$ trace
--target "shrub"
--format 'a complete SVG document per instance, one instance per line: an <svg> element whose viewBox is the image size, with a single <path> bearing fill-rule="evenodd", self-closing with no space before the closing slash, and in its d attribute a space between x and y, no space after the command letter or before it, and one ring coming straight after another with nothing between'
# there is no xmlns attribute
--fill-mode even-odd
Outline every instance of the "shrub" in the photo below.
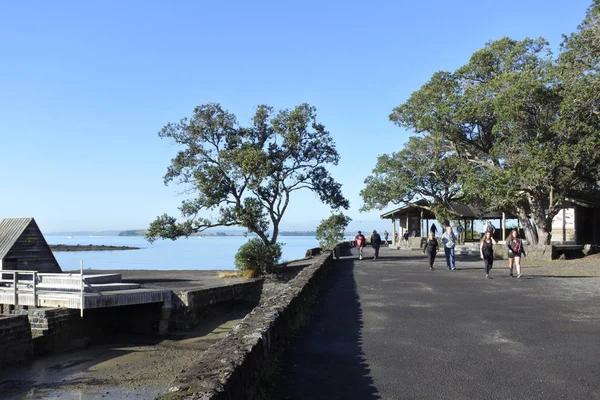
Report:
<svg viewBox="0 0 600 400"><path fill-rule="evenodd" d="M259 238L253 238L240 247L235 257L235 266L241 271L244 276L253 275L253 276L274 273L279 260L282 254L281 244L267 244Z"/></svg>
<svg viewBox="0 0 600 400"><path fill-rule="evenodd" d="M351 219L342 213L332 214L329 218L322 220L316 231L316 238L319 242L320 246L325 249L330 249L340 242L344 240L344 231Z"/></svg>

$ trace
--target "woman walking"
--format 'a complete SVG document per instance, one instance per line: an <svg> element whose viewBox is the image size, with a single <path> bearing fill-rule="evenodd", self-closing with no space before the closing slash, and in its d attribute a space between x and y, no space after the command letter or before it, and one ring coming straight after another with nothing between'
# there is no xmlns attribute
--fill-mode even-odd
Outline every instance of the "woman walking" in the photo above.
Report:
<svg viewBox="0 0 600 400"><path fill-rule="evenodd" d="M429 264L430 270L433 271L434 269L433 265L436 257L436 254L439 248L439 245L437 239L435 239L434 233L430 231L428 239L425 243L423 250L423 254L428 254Z"/></svg>
<svg viewBox="0 0 600 400"><path fill-rule="evenodd" d="M489 273L493 266L494 254L493 245L497 244L496 243L492 236L492 232L487 231L481 240L480 247L480 251L481 259L484 260L484 265L486 273L486 278L490 279Z"/></svg>
<svg viewBox="0 0 600 400"><path fill-rule="evenodd" d="M509 276L513 278L513 265L516 265L517 272L518 278L522 277L520 260L521 262L521 255L526 256L526 255L522 240L520 239L517 231L513 230L509 236L506 242L507 249L508 253L509 263Z"/></svg>

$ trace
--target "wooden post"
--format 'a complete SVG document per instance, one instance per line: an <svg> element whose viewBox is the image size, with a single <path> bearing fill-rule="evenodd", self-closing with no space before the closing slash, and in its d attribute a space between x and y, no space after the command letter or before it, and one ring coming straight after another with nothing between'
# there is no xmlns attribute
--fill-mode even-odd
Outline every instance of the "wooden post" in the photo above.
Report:
<svg viewBox="0 0 600 400"><path fill-rule="evenodd" d="M562 239L563 243L566 242L566 220L565 222L566 214L566 210L564 207L562 210Z"/></svg>
<svg viewBox="0 0 600 400"><path fill-rule="evenodd" d="M396 246L396 233L395 222L395 218L392 217L392 246Z"/></svg>
<svg viewBox="0 0 600 400"><path fill-rule="evenodd" d="M507 238L506 231L506 221L505 212L502 212L502 222L501 220L502 228L502 240L505 240L506 236Z"/></svg>
<svg viewBox="0 0 600 400"><path fill-rule="evenodd" d="M81 280L80 309L80 314L81 318L83 318L84 308L84 286L83 267L83 260L80 260L80 272Z"/></svg>
<svg viewBox="0 0 600 400"><path fill-rule="evenodd" d="M34 271L33 274L32 278L33 282L32 286L33 288L33 306L36 307L37 307L37 271Z"/></svg>
<svg viewBox="0 0 600 400"><path fill-rule="evenodd" d="M13 286L14 304L15 306L18 305L18 292L17 288L18 278L18 273L15 269L15 271L13 271Z"/></svg>

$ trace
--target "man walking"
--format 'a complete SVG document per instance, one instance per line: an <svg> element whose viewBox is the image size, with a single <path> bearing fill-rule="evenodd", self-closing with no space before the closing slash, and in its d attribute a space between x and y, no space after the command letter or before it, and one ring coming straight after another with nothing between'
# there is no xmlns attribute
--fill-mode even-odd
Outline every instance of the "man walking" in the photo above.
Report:
<svg viewBox="0 0 600 400"><path fill-rule="evenodd" d="M371 244L374 250L374 258L372 259L376 260L378 257L379 253L379 249L381 245L382 239L381 241L381 236L378 234L376 230L373 230L371 237Z"/></svg>
<svg viewBox="0 0 600 400"><path fill-rule="evenodd" d="M446 232L442 234L442 241L444 245L444 249L446 258L447 266L449 270L455 270L455 254L454 250L455 244L455 236L450 225L446 227Z"/></svg>
<svg viewBox="0 0 600 400"><path fill-rule="evenodd" d="M384 231L384 235L385 245L388 246L389 246L388 238L389 234L387 231L387 230Z"/></svg>
<svg viewBox="0 0 600 400"><path fill-rule="evenodd" d="M437 228L435 224L433 222L431 225L430 232L433 233L433 234L435 238L437 232Z"/></svg>

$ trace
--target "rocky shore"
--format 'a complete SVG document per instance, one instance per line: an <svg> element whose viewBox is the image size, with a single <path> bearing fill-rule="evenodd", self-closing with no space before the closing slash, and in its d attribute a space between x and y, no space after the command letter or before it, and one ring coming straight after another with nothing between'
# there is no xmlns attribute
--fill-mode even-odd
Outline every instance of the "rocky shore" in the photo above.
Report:
<svg viewBox="0 0 600 400"><path fill-rule="evenodd" d="M139 247L121 246L99 245L91 245L93 244L85 245L71 245L59 244L57 245L51 245L49 246L52 251L103 251L126 250L136 250L140 249Z"/></svg>

